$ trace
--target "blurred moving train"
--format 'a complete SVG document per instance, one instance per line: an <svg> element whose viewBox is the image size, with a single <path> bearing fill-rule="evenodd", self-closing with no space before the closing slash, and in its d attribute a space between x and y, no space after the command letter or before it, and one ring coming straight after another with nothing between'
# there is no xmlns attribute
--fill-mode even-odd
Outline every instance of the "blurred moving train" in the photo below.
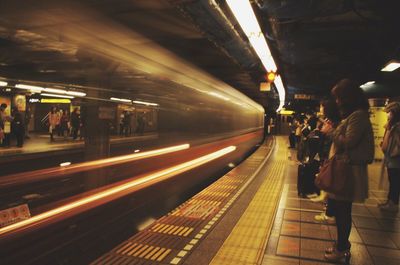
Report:
<svg viewBox="0 0 400 265"><path fill-rule="evenodd" d="M219 112L202 99L205 107L193 114L193 118L172 108L165 112L160 108L158 117L165 119L159 124L168 124L175 119L180 120L178 128L167 128L159 127L159 138L141 147L141 142L135 142L135 150L125 154L53 167L7 175L0 178L1 209L24 205L28 207L31 217L0 228L0 255L4 264L85 264L135 232L139 223L148 218L155 218L171 210L183 201L229 170L232 164L237 164L251 152L264 139L263 114L258 108L248 108L246 112L234 108L243 108L232 100L224 101L226 107ZM172 129L174 133L167 134ZM84 147L80 152L85 153Z"/></svg>
<svg viewBox="0 0 400 265"><path fill-rule="evenodd" d="M0 100L9 99L12 105L13 99L26 100L26 105L17 106L23 113L30 104L55 104L55 98L69 99L68 108L79 107L84 124L82 141L48 144L33 150L22 149L16 154L0 150L0 219L0 264L86 264L139 230L145 220L151 220L163 215L224 174L250 154L264 140L264 108L226 84L178 57L151 40L96 10L85 7L83 2L49 1L23 9L14 1L1 9L0 38L7 41L0 42L4 51L10 51L7 61L2 67L7 70L0 72L1 85ZM121 111L128 111L137 116L146 114L145 132L128 137L119 134L117 128ZM6 67L17 63L29 65L29 70L14 70ZM15 17L25 18L16 22Z"/></svg>

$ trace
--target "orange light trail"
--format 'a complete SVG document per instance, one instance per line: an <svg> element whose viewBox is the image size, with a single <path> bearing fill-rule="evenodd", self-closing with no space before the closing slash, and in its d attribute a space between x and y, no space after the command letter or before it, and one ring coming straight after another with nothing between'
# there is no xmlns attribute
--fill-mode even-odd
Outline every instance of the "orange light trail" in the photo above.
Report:
<svg viewBox="0 0 400 265"><path fill-rule="evenodd" d="M145 184L150 185L155 181L162 181L212 161L236 150L236 146L230 146L204 156L154 173L108 189L86 197L37 215L29 219L1 228L0 229L0 236L3 236L7 234L27 229L33 225L46 223L45 222L62 214L70 213L74 210L74 214L77 214L81 212L95 207L95 203L101 200L105 203L121 197L133 191L133 189Z"/></svg>
<svg viewBox="0 0 400 265"><path fill-rule="evenodd" d="M91 170L108 166L115 165L123 163L130 162L174 152L184 150L189 148L191 144L183 144L181 145L173 146L149 151L114 157L80 163L73 165L65 166L33 171L34 172L27 172L19 173L3 177L0 180L0 186L4 187L5 186L21 184L27 184L25 183L30 182L52 178L57 177L60 175L70 174L86 170Z"/></svg>

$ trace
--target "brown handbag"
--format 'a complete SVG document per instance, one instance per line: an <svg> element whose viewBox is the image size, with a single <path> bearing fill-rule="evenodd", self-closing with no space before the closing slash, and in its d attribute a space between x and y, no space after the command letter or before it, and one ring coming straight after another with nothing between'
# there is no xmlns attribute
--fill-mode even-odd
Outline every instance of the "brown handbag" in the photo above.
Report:
<svg viewBox="0 0 400 265"><path fill-rule="evenodd" d="M319 174L315 177L315 185L319 188L328 192L332 193L336 195L348 195L351 190L352 190L353 176L351 165L349 163L348 159L337 155L334 155L333 157L325 162L323 166L321 166Z"/></svg>

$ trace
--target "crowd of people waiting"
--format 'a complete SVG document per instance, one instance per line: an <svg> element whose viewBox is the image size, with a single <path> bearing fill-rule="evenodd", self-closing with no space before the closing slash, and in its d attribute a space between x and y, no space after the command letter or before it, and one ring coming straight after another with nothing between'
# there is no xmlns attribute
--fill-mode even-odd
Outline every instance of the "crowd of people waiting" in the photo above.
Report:
<svg viewBox="0 0 400 265"><path fill-rule="evenodd" d="M354 82L348 79L343 79L332 88L330 97L321 101L320 108L320 117L313 113L307 113L305 117L295 117L290 124L290 134L289 138L290 148L297 148L297 158L300 163L298 175L298 184L298 191L300 196L308 198L315 202L325 202L325 212L315 216L315 221L336 224L337 232L337 239L333 246L325 249L325 259L335 262L344 260L349 263L351 245L349 239L352 226L352 219L351 215L353 202L362 203L368 198L368 176L367 165L373 162L374 156L374 137L371 123L369 117L369 104L361 88ZM377 205L382 211L388 211L397 212L400 192L400 102L390 102L385 109L388 114L388 121L384 138L381 146L384 153L384 164L387 168L389 183L389 193L386 201ZM349 162L351 170L351 179L339 194L320 190L315 186L313 181L318 174L319 166L334 156L343 157ZM306 189L302 185L302 181L306 181L303 171L312 175ZM305 170L313 165L317 164L316 170Z"/></svg>
<svg viewBox="0 0 400 265"><path fill-rule="evenodd" d="M59 136L66 138L69 136L75 141L78 137L78 132L81 140L83 137L83 120L81 116L80 112L78 108L74 108L71 113L66 109L57 109L56 107L52 107L50 111L43 120L47 121L47 125L49 132L51 141L54 141L54 135L55 133Z"/></svg>
<svg viewBox="0 0 400 265"><path fill-rule="evenodd" d="M12 107L11 115L7 115L5 110L8 108L7 104L3 103L0 106L0 142L2 147L10 147L11 137L15 136L17 143L17 147L23 147L25 135L25 130L27 121L27 117L23 117L23 116L19 111L17 107ZM8 122L11 124L10 129L6 128L6 124Z"/></svg>

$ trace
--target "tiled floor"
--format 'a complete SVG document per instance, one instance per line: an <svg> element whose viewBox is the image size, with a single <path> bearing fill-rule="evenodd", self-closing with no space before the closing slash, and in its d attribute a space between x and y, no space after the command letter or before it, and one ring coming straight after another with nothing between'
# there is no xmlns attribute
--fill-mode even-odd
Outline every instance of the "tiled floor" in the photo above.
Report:
<svg viewBox="0 0 400 265"><path fill-rule="evenodd" d="M323 254L326 247L331 246L336 237L336 225L321 224L315 221L313 217L323 211L323 204L297 197L297 163L290 159L296 155L292 153L289 158L284 187L279 207L265 253L263 264L274 265L291 264L303 265L308 264L312 265L327 264L324 260ZM370 197L365 204L353 204L353 225L350 240L352 244L352 253L351 264L368 264L383 265L400 264L400 214L382 212L376 207L376 203L384 199L387 192L382 188L387 184L380 182L380 163L375 163L369 167L370 184Z"/></svg>

